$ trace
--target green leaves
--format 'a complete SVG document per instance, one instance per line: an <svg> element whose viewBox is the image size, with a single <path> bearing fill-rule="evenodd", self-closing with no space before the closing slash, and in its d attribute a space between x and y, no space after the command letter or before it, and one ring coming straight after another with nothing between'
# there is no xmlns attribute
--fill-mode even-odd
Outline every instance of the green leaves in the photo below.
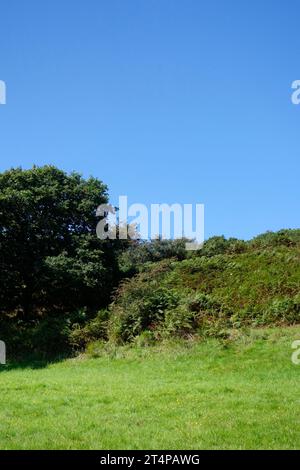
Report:
<svg viewBox="0 0 300 470"><path fill-rule="evenodd" d="M10 170L0 175L0 316L14 323L16 318L20 318L32 326L32 321L38 323L40 319L49 316L53 319L80 307L88 307L91 312L105 306L108 302L119 275L116 254L111 245L97 239L95 230L97 225L96 208L101 204L108 202L107 187L99 180L95 178L84 179L77 173L68 174L52 166L46 166L23 170L19 168Z"/></svg>

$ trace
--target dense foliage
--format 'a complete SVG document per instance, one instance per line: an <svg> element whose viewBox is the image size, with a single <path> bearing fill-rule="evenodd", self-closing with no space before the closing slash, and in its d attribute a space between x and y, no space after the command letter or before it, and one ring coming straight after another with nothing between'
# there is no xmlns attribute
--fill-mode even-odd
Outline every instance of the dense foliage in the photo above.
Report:
<svg viewBox="0 0 300 470"><path fill-rule="evenodd" d="M119 280L119 273L117 260L119 247L111 241L101 241L96 236L96 210L99 204L107 203L107 188L102 182L94 178L84 179L78 174L74 173L70 175L52 166L46 166L29 170L13 169L0 175L0 333L1 338L15 349L33 349L57 352L65 347L69 330L73 323L84 321L98 309L104 306L109 302L112 290Z"/></svg>
<svg viewBox="0 0 300 470"><path fill-rule="evenodd" d="M259 236L248 242L231 239L227 240L223 237L214 237L208 240L201 251L184 260L166 260L148 265L148 269L123 283L119 288L115 299L110 308L110 321L108 327L108 333L111 340L121 342L132 341L140 335L149 335L156 339L171 335L180 336L200 335L229 336L233 329L245 326L258 326L270 324L294 324L300 321L300 230L283 230L276 233L267 233Z"/></svg>
<svg viewBox="0 0 300 470"><path fill-rule="evenodd" d="M108 202L107 188L102 182L94 178L85 179L76 173L68 174L52 166L35 167L30 170L12 169L0 175L0 338L7 343L8 351L21 355L31 353L56 355L84 349L88 343L97 341L115 343L139 342L146 345L167 336L228 336L235 329L248 325L255 326L271 324L294 324L300 320L300 230L282 230L276 233L268 232L246 242L238 239L218 236L207 239L201 251L191 252L185 251L185 240L157 240L146 242L136 241L99 240L96 235L96 210L99 205Z"/></svg>

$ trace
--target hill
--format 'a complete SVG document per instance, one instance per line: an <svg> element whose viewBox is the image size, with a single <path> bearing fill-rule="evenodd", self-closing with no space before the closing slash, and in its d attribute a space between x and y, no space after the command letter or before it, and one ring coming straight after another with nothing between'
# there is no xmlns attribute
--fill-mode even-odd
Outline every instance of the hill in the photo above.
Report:
<svg viewBox="0 0 300 470"><path fill-rule="evenodd" d="M132 341L142 334L146 342L169 336L189 337L189 335L230 337L235 329L249 326L282 325L294 325L300 321L300 230L283 230L279 232L263 234L248 242L231 239L227 240L223 237L214 237L206 242L203 249L184 260L164 259L158 262L139 263L138 272L133 278L123 281L109 309L108 336L111 340L122 342Z"/></svg>

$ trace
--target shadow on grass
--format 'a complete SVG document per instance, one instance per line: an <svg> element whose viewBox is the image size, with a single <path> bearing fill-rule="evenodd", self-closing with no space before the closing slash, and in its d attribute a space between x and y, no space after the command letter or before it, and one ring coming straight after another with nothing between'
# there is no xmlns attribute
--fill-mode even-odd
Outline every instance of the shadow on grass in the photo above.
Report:
<svg viewBox="0 0 300 470"><path fill-rule="evenodd" d="M58 363L75 356L65 355L66 356L61 356L49 358L40 358L32 357L20 360L12 360L8 361L5 365L0 364L0 373L9 371L14 370L31 369L31 370L47 368L50 365Z"/></svg>

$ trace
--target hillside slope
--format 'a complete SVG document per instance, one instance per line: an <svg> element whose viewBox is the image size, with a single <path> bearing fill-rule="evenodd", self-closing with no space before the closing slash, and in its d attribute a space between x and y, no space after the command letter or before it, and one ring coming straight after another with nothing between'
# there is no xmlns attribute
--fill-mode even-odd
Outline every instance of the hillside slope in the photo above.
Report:
<svg viewBox="0 0 300 470"><path fill-rule="evenodd" d="M141 272L121 285L110 308L109 335L112 340L124 342L129 341L142 334L149 340L171 335L180 336L198 335L227 336L232 334L232 329L248 326L260 326L273 324L290 325L298 323L300 319L300 230L286 230L281 232L264 234L247 243L236 241L221 245L216 238L208 242L202 251L193 254L190 258L180 261L169 259L144 265Z"/></svg>

